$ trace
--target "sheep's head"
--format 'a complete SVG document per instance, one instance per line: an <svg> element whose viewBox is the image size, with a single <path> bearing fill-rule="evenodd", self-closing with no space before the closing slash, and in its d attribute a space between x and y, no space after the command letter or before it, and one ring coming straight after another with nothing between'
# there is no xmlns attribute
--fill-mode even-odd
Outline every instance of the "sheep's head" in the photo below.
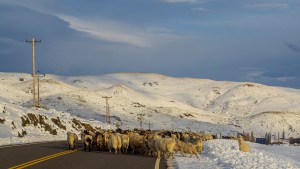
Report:
<svg viewBox="0 0 300 169"><path fill-rule="evenodd" d="M241 137L238 138L238 142L240 145L243 141L244 143L244 139Z"/></svg>

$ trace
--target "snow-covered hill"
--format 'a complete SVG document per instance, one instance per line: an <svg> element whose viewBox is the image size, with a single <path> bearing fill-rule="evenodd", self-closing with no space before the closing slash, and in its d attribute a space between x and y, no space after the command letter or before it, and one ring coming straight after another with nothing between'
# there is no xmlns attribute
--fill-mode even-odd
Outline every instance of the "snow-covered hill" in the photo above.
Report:
<svg viewBox="0 0 300 169"><path fill-rule="evenodd" d="M213 81L205 79L177 78L157 74L137 73L120 73L97 76L75 76L69 77L53 75L47 75L40 81L41 104L43 108L32 109L32 78L30 74L12 73L0 73L0 138L9 140L25 130L27 134L27 138L33 136L50 136L49 131L45 131L45 126L51 126L53 130L57 130L56 139L64 138L67 130L80 131L80 127L75 124L74 119L84 123L89 123L94 127L110 128L119 125L123 128L140 128L139 118L142 118L142 128L161 129L190 130L228 134L236 134L236 132L247 132L254 131L255 136L264 136L265 132L280 132L285 131L287 137L299 137L300 129L300 90L277 87L272 87L254 83L240 82ZM109 100L112 125L105 125L105 101L102 96L112 96ZM34 117L28 117L28 113L37 116L37 123L33 125ZM27 116L29 123L25 125L21 118ZM62 130L61 125L67 128Z"/></svg>

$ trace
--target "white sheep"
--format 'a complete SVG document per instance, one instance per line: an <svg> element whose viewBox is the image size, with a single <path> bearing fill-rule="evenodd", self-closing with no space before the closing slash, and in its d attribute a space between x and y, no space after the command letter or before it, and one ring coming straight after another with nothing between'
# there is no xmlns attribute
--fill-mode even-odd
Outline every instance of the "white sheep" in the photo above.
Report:
<svg viewBox="0 0 300 169"><path fill-rule="evenodd" d="M114 133L110 135L108 142L108 149L110 153L112 149L114 149L116 154L118 153L118 150L121 154L121 145L122 147L121 139L120 135L118 133Z"/></svg>
<svg viewBox="0 0 300 169"><path fill-rule="evenodd" d="M68 132L67 135L67 142L70 150L71 148L73 151L76 145L76 141L77 143L78 138L76 134L71 132Z"/></svg>
<svg viewBox="0 0 300 169"><path fill-rule="evenodd" d="M174 158L174 150L176 143L176 139L172 138L158 138L157 140L156 138L155 145L158 157L160 157L160 154L163 153L166 159L168 153L173 156L171 157Z"/></svg>
<svg viewBox="0 0 300 169"><path fill-rule="evenodd" d="M127 152L129 145L130 139L128 135L126 134L122 134L121 137L122 149L124 153L128 153Z"/></svg>

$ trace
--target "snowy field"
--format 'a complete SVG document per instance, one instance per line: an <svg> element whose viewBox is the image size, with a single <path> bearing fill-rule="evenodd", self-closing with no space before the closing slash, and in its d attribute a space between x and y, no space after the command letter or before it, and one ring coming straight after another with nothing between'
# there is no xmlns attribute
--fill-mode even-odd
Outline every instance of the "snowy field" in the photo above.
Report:
<svg viewBox="0 0 300 169"><path fill-rule="evenodd" d="M20 144L25 143L45 141L66 140L66 134L69 130L78 134L84 129L84 125L89 124L94 128L115 129L117 125L124 129L143 128L176 130L177 131L198 131L226 135L234 135L238 132L254 132L254 137L264 137L265 133L271 131L276 133L285 131L286 137L300 137L300 90L268 86L254 83L242 82L213 81L207 79L175 78L157 74L137 73L122 73L94 76L67 77L54 75L46 75L41 82L41 108L32 108L32 79L30 74L14 73L0 73L0 145ZM285 168L300 168L300 152L299 147L285 146L267 146L251 143L252 153L241 153L238 149L237 142L226 140L213 140L206 143L200 160L195 158L183 157L177 153L174 163L175 168ZM109 102L112 123L108 126L105 122L105 101L102 96L112 96ZM79 121L83 125L78 125Z"/></svg>
<svg viewBox="0 0 300 169"><path fill-rule="evenodd" d="M173 163L174 168L183 169L197 169L201 168L212 169L251 169L255 168L264 169L300 169L300 147L294 146L275 146L264 145L253 143L249 143L252 149L251 153L246 153L239 151L237 141L231 140L214 140L205 142L203 154L201 156L198 160L194 155L192 158L186 157L182 157L181 154L176 154Z"/></svg>

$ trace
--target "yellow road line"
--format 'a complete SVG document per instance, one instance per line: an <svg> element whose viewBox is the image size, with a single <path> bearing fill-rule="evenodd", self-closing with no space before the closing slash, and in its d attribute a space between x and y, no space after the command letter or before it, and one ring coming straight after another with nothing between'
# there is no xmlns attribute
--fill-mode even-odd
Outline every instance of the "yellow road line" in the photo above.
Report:
<svg viewBox="0 0 300 169"><path fill-rule="evenodd" d="M53 158L57 158L56 157L64 155L78 151L80 149L76 149L74 150L69 150L54 154L47 156L34 160L18 165L10 168L8 169L22 169L26 167L31 166L44 161L49 160Z"/></svg>
<svg viewBox="0 0 300 169"><path fill-rule="evenodd" d="M160 157L157 157L156 160L155 164L155 168L153 169L159 169L160 165Z"/></svg>
<svg viewBox="0 0 300 169"><path fill-rule="evenodd" d="M54 154L47 156L34 160L21 164L10 168L8 169L13 169L27 164L31 164L30 163L42 160L49 158L53 156L57 156L58 155L66 153L64 152L69 152L69 150L67 151L62 152L55 154Z"/></svg>

